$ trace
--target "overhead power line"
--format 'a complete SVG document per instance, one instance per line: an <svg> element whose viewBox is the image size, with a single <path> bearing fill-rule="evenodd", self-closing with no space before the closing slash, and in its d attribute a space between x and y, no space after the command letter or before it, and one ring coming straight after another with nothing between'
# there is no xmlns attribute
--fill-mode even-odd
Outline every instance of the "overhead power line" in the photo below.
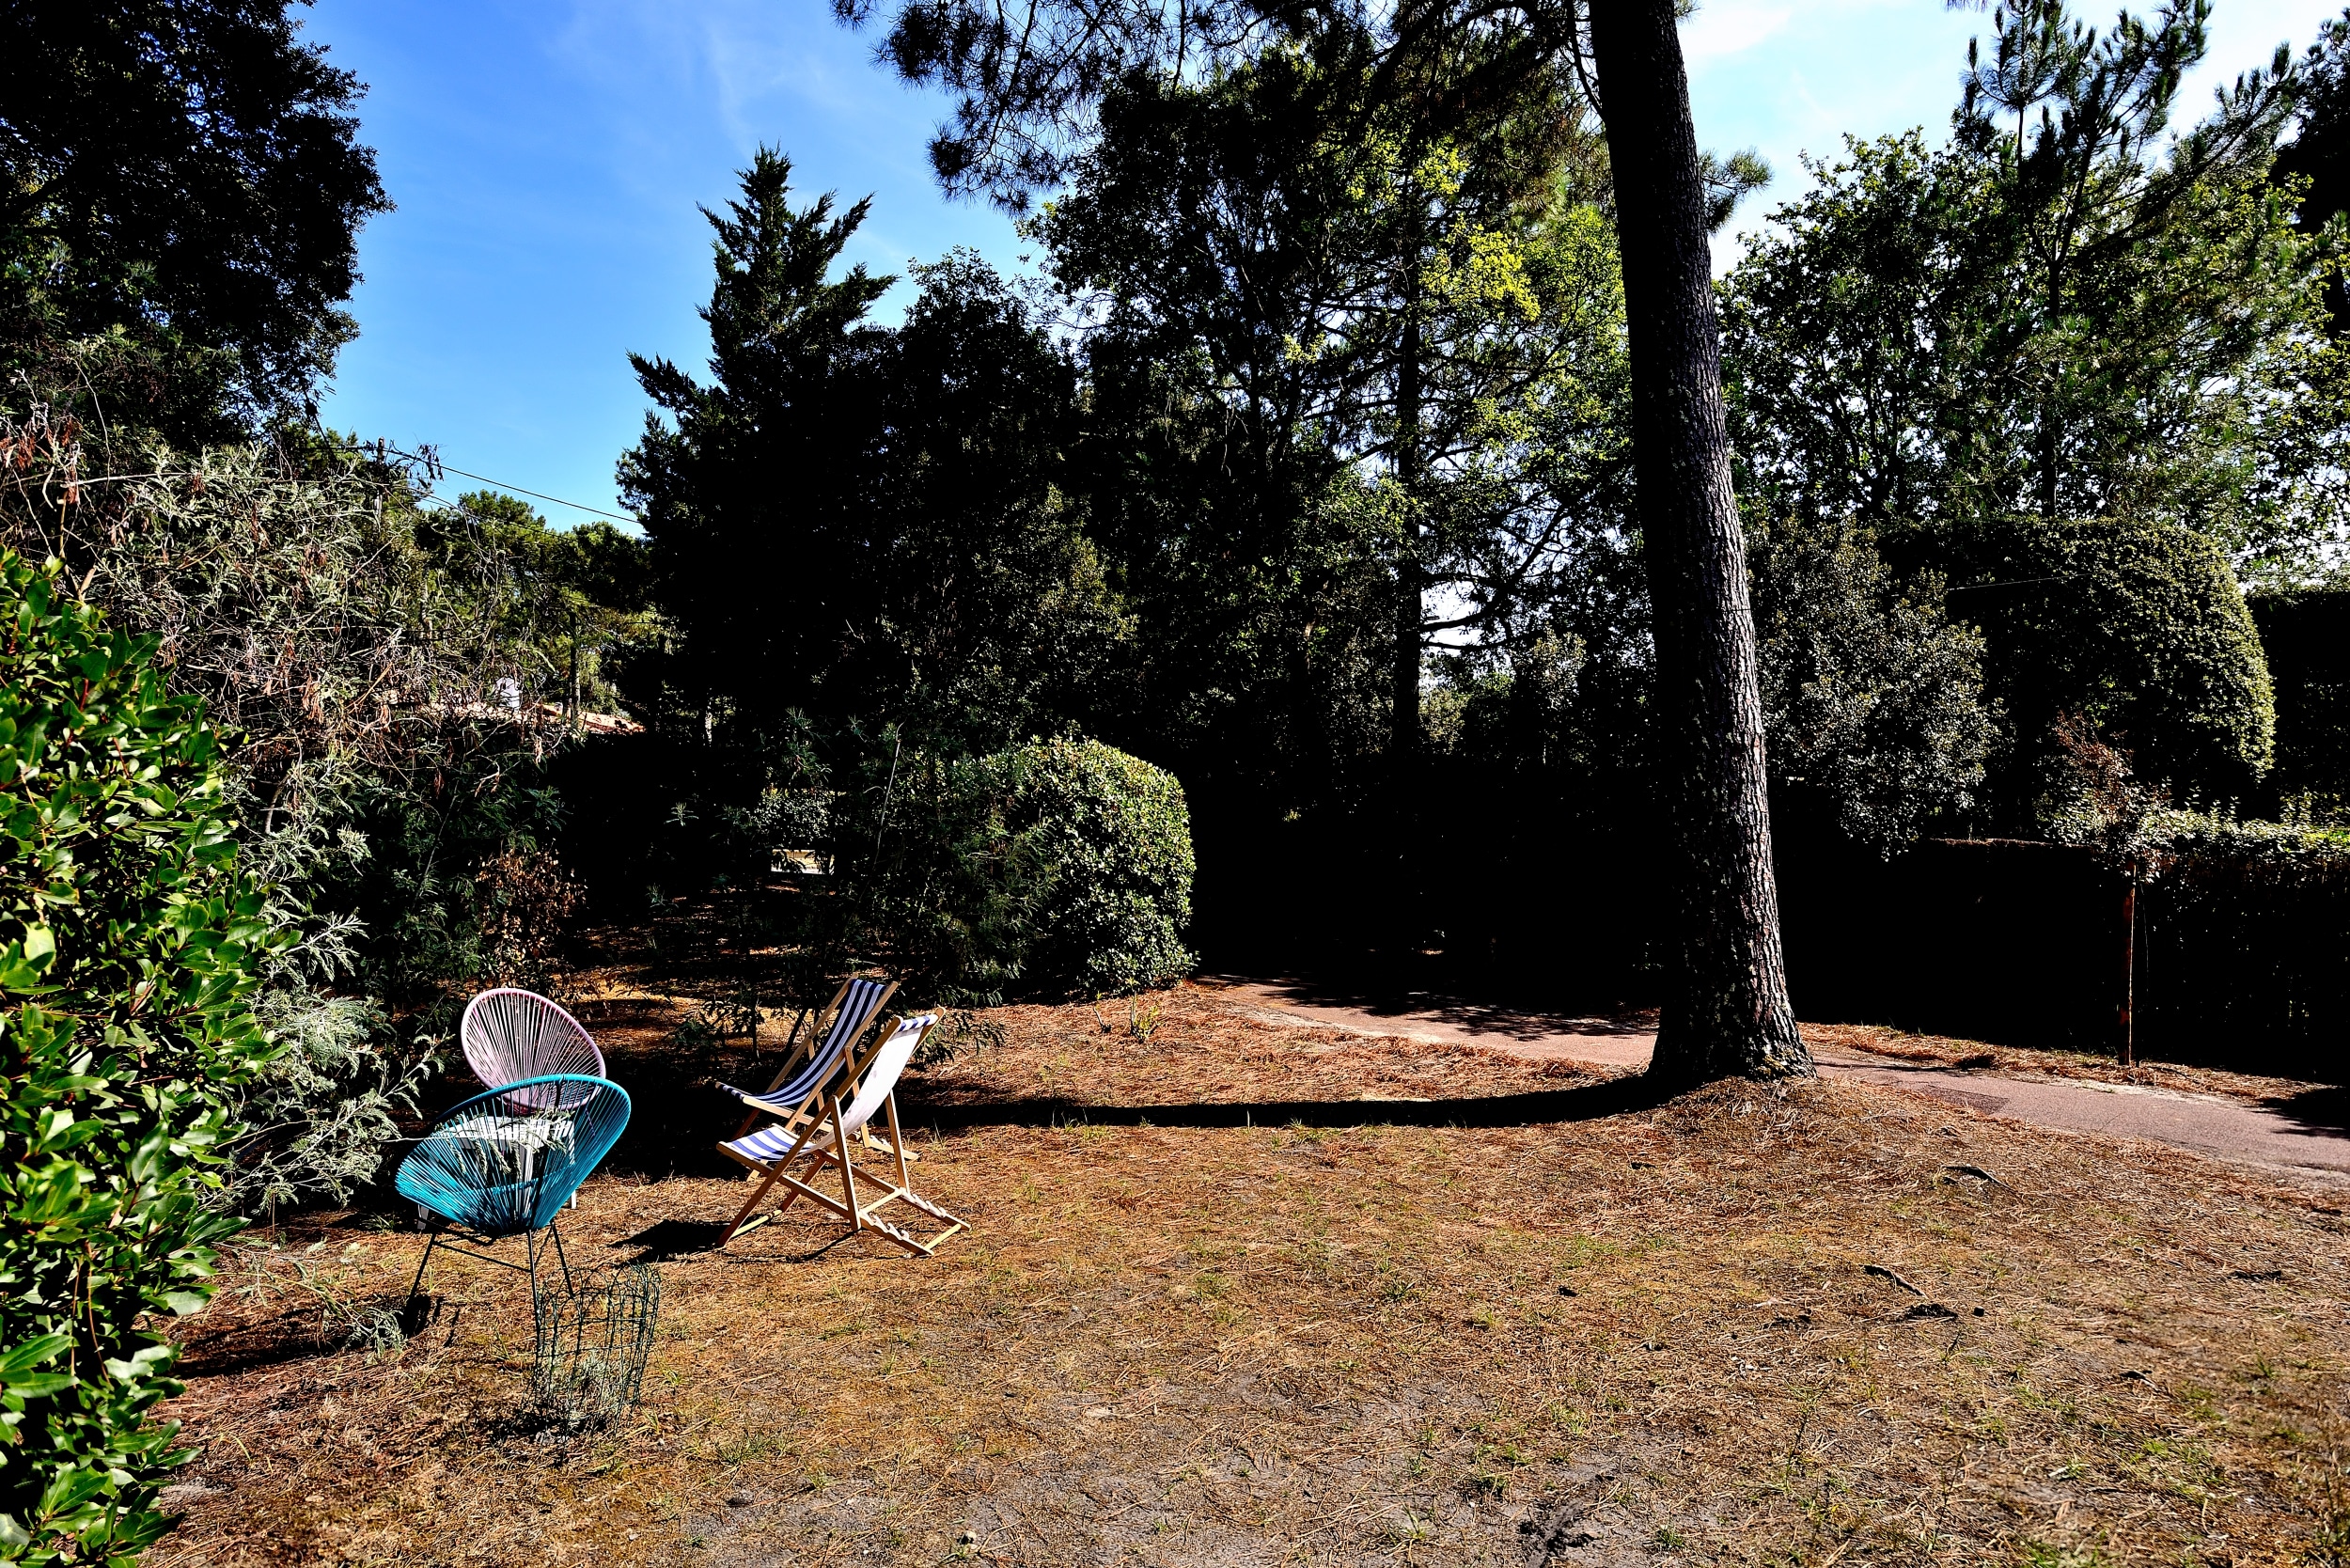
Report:
<svg viewBox="0 0 2350 1568"><path fill-rule="evenodd" d="M430 462L432 466L444 472L473 479L507 491L569 508L615 522L638 525L638 519L615 513L457 468L434 458L430 459L390 448L399 455L417 462Z"/></svg>
<svg viewBox="0 0 2350 1568"><path fill-rule="evenodd" d="M635 526L641 525L638 519L553 495L448 465L440 457L436 448L429 445L420 452L409 452L379 440L373 443L362 442L348 449L364 452L371 448L381 454L393 455L424 465L430 477L436 479L443 474L452 474L506 491L572 509L601 518ZM335 439L330 432L323 432L331 442Z"/></svg>

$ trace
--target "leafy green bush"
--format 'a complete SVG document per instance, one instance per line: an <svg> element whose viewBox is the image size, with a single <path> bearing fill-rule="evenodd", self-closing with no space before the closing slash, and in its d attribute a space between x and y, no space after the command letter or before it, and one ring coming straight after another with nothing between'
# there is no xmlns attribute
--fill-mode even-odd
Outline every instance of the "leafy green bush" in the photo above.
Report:
<svg viewBox="0 0 2350 1568"><path fill-rule="evenodd" d="M2209 541L2175 524L2123 519L2054 523L2013 517L1954 526L1938 541L1913 536L1891 544L1888 556L1922 555L1950 571L1951 613L1981 627L1985 638L1984 688L2006 715L2011 789L2027 793L2045 791L2051 768L2061 762L2055 737L2060 719L2105 736L2128 756L2133 774L2186 805L2242 800L2273 760L2274 713L2271 682L2256 628L2228 561Z"/></svg>
<svg viewBox="0 0 2350 1568"><path fill-rule="evenodd" d="M275 942L258 888L237 870L215 737L196 702L167 698L148 642L107 628L100 615L61 592L60 574L0 551L0 1051L8 1083L0 1103L0 1559L28 1561L129 1560L169 1524L153 1505L160 1475L185 1457L146 1413L180 1387L167 1376L175 1352L144 1320L149 1313L191 1311L207 1300L213 1245L240 1225L211 1204L239 1090L271 1058L272 1047L251 1007L257 967Z"/></svg>
<svg viewBox="0 0 2350 1568"><path fill-rule="evenodd" d="M873 790L858 792L870 808L842 811L835 819L835 868L844 888L836 910L847 922L841 940L857 957L884 964L901 977L913 999L990 1006L1014 987L1028 994L1120 994L1183 973L1193 963L1181 939L1189 917L1194 862L1187 808L1179 781L1163 770L1099 742L1056 739L972 759L901 756Z"/></svg>
<svg viewBox="0 0 2350 1568"><path fill-rule="evenodd" d="M1982 700L1982 637L1947 619L1939 581L1929 574L1911 586L1897 584L1865 531L1831 522L1786 521L1754 528L1748 553L1770 772L1781 794L1807 796L1831 812L1841 833L1884 849L1906 843L1935 820L1964 813L1982 781L1993 723Z"/></svg>

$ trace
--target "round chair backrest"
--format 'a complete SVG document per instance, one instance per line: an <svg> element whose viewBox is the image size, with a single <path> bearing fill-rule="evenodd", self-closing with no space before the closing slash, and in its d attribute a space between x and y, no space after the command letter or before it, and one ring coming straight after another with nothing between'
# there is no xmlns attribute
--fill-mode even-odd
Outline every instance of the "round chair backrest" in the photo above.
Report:
<svg viewBox="0 0 2350 1568"><path fill-rule="evenodd" d="M461 1025L461 1038L468 1063L485 1087L495 1090L529 1078L552 1074L575 1074L603 1079L605 1074L604 1060L590 1035L568 1011L545 997L516 988L498 988L479 994L466 1006ZM537 1104L535 1097L512 1096L517 1104Z"/></svg>
<svg viewBox="0 0 2350 1568"><path fill-rule="evenodd" d="M573 1074L536 1077L520 1086L521 1094L494 1090L472 1097L443 1115L399 1168L394 1184L401 1194L481 1234L494 1237L532 1231L551 1222L571 1195L611 1150L630 1120L631 1099L623 1089L608 1080Z"/></svg>

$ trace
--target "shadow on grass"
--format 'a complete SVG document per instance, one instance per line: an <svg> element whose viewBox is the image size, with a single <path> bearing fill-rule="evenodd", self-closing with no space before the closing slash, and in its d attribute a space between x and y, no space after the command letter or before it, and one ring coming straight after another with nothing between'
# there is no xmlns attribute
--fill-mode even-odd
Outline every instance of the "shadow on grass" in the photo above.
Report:
<svg viewBox="0 0 2350 1568"><path fill-rule="evenodd" d="M713 1249L726 1231L726 1223L718 1220L688 1220L664 1219L640 1231L611 1244L615 1247L635 1247L641 1250L629 1262L656 1262Z"/></svg>
<svg viewBox="0 0 2350 1568"><path fill-rule="evenodd" d="M341 1345L323 1342L318 1333L318 1313L314 1308L296 1308L230 1328L183 1340L174 1374L183 1378L218 1377L300 1360L320 1359L341 1353Z"/></svg>
<svg viewBox="0 0 2350 1568"><path fill-rule="evenodd" d="M856 1237L844 1228L827 1227L824 1234L811 1243L802 1236L756 1222L738 1235L738 1243L753 1239L766 1241L780 1233L790 1235L799 1250L780 1256L754 1251L719 1253L717 1245L728 1230L725 1222L666 1219L610 1245L615 1248L634 1247L643 1249L626 1263L669 1262L684 1256L701 1256L737 1262L773 1263L777 1262L805 1263L818 1261Z"/></svg>
<svg viewBox="0 0 2350 1568"><path fill-rule="evenodd" d="M1518 1007L1425 991L1402 991L1292 977L1267 979L1235 975L1202 976L1213 984L1260 986L1288 1003L1356 1011L1379 1020L1423 1020L1451 1027L1469 1036L1492 1035L1521 1042L1536 1042L1558 1035L1646 1037L1656 1033L1656 1018L1651 1013L1599 1015ZM1299 1017L1298 1023L1320 1023L1311 1017Z"/></svg>
<svg viewBox="0 0 2350 1568"><path fill-rule="evenodd" d="M949 1131L986 1126L1142 1125L1192 1128L1303 1125L1323 1128L1366 1126L1496 1127L1581 1121L1653 1108L1679 1093L1636 1074L1567 1089L1482 1097L1178 1104L1107 1105L1055 1099L1026 1099L950 1105L907 1104L901 1112L907 1126Z"/></svg>

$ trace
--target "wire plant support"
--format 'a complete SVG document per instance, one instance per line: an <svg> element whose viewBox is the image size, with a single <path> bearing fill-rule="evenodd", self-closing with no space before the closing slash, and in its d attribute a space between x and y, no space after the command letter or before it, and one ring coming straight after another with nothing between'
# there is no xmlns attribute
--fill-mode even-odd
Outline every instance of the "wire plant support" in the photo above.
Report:
<svg viewBox="0 0 2350 1568"><path fill-rule="evenodd" d="M564 1285L533 1283L536 1349L532 1394L535 1409L553 1422L573 1428L618 1416L636 1403L657 1327L662 1291L658 1272L651 1264L641 1262L613 1271L600 1282L572 1289L567 1276Z"/></svg>

